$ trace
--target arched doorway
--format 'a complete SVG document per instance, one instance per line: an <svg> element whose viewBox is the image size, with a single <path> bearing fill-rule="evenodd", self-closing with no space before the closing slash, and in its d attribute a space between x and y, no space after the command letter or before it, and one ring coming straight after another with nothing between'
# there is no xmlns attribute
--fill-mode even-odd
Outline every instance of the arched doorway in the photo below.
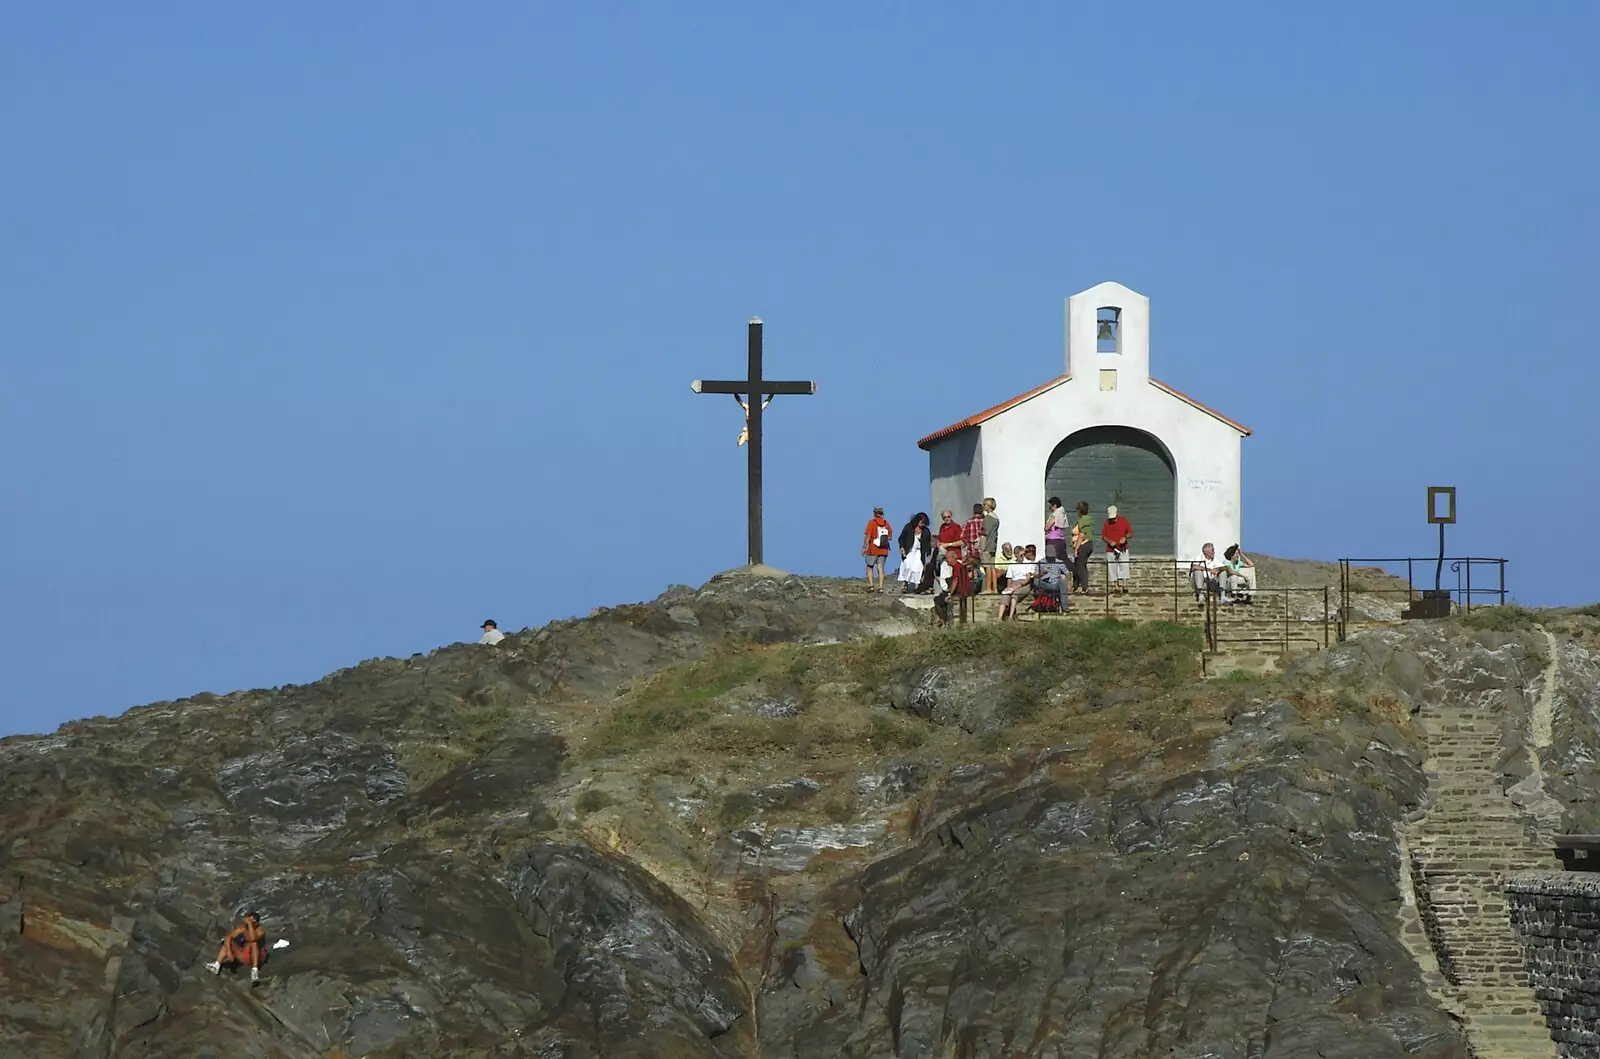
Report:
<svg viewBox="0 0 1600 1059"><path fill-rule="evenodd" d="M1087 501L1098 526L1104 519L1106 505L1115 504L1132 525L1134 533L1132 550L1135 555L1173 555L1175 551L1175 469L1163 445L1153 435L1123 426L1098 426L1075 432L1056 446L1046 464L1044 497L1058 496L1070 511L1079 500ZM1096 552L1104 547L1096 540Z"/></svg>

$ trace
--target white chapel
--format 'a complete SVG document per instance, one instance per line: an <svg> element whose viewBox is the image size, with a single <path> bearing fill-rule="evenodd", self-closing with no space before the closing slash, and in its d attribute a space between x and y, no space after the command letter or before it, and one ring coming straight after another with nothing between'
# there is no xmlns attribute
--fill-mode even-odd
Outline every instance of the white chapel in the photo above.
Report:
<svg viewBox="0 0 1600 1059"><path fill-rule="evenodd" d="M1098 526L1111 503L1133 524L1133 555L1191 557L1209 540L1219 551L1240 540L1241 446L1250 429L1150 376L1150 299L1118 283L1105 282L1066 299L1066 372L1023 394L922 438L917 444L929 453L933 513L951 508L960 522L985 496L996 498L1003 539L1041 544L1047 498L1057 496L1069 510L1086 500Z"/></svg>

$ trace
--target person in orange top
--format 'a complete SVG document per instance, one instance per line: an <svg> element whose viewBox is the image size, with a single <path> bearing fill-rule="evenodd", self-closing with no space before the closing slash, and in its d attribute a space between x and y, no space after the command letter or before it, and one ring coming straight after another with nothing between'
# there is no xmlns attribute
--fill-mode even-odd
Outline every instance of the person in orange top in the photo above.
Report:
<svg viewBox="0 0 1600 1059"><path fill-rule="evenodd" d="M214 961L206 965L206 969L217 975L222 968L236 963L250 966L250 981L259 982L259 967L262 960L262 946L265 934L256 913L252 911L244 914L242 921L223 941Z"/></svg>
<svg viewBox="0 0 1600 1059"><path fill-rule="evenodd" d="M879 505L873 509L873 518L866 524L862 554L866 563L866 579L870 591L884 592L885 567L893 534L892 525L884 518L884 509Z"/></svg>

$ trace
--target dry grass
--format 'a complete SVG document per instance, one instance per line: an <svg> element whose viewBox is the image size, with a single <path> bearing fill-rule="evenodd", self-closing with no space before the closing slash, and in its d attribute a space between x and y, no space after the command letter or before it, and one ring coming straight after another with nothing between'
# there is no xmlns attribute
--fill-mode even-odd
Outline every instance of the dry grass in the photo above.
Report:
<svg viewBox="0 0 1600 1059"><path fill-rule="evenodd" d="M1138 686L1154 690L1179 688L1199 678L1200 631L1167 623L1128 624L1106 621L1089 623L1052 622L1022 625L976 625L912 636L869 639L840 645L747 647L725 651L701 661L661 671L630 690L588 734L587 749L592 756L661 748L703 753L754 754L785 752L809 758L836 748L870 748L879 753L916 748L927 738L926 723L870 708L890 698L890 689L928 666L986 663L1002 674L998 697L1011 721L1023 721L1044 709L1048 693L1072 676L1093 687ZM789 700L803 708L796 718L766 718L732 706L733 700Z"/></svg>

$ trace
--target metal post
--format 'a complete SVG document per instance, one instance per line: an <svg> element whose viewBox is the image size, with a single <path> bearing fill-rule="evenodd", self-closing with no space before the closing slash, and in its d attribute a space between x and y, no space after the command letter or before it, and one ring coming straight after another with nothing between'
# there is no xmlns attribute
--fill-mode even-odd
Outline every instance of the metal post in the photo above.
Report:
<svg viewBox="0 0 1600 1059"><path fill-rule="evenodd" d="M1439 549L1438 558L1436 566L1436 576L1435 591L1437 592L1441 587L1441 581L1442 569L1445 553L1445 525L1442 521L1439 525Z"/></svg>
<svg viewBox="0 0 1600 1059"><path fill-rule="evenodd" d="M746 377L751 383L748 410L748 542L749 564L754 565L763 563L762 486L762 412L763 394L759 391L762 378L762 323L757 317L748 324L748 373Z"/></svg>
<svg viewBox="0 0 1600 1059"><path fill-rule="evenodd" d="M1500 605L1505 605L1505 560L1501 559L1497 561L1499 581L1498 598Z"/></svg>
<svg viewBox="0 0 1600 1059"><path fill-rule="evenodd" d="M1340 592L1339 601L1341 618L1343 617L1348 604L1349 559L1341 559L1339 564L1340 568Z"/></svg>
<svg viewBox="0 0 1600 1059"><path fill-rule="evenodd" d="M1290 589L1285 586L1283 650L1283 653L1287 654L1289 647L1290 630L1289 619L1289 613Z"/></svg>
<svg viewBox="0 0 1600 1059"><path fill-rule="evenodd" d="M1472 605L1472 597L1471 574L1472 561L1469 556L1466 560L1466 568L1465 572L1466 582L1466 586L1464 595L1465 603L1465 610L1470 612Z"/></svg>
<svg viewBox="0 0 1600 1059"><path fill-rule="evenodd" d="M1323 646L1325 650L1330 646L1329 625L1329 600L1328 587L1324 584L1323 589L1324 615L1323 623L1324 641Z"/></svg>

